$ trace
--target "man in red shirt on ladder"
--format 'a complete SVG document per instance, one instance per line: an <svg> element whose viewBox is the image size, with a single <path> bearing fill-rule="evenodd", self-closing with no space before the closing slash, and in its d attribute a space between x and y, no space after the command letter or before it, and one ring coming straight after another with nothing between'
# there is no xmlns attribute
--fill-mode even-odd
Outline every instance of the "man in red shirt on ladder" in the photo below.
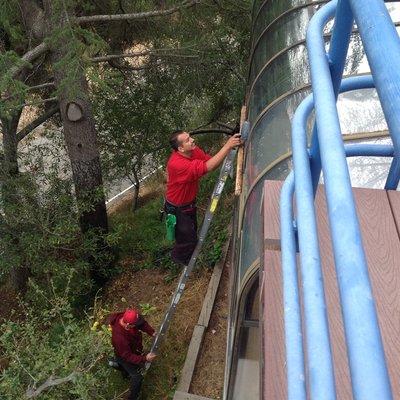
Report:
<svg viewBox="0 0 400 400"><path fill-rule="evenodd" d="M185 131L180 130L175 132L171 135L170 142L173 152L170 157L167 164L167 186L166 193L165 210L167 214L173 214L176 216L175 237L175 244L172 250L171 256L174 262L187 265L196 246L197 240L196 196L198 191L200 178L207 173L217 168L228 154L231 149L241 145L240 135L238 133L231 136L214 157L207 154L195 144L195 140Z"/></svg>

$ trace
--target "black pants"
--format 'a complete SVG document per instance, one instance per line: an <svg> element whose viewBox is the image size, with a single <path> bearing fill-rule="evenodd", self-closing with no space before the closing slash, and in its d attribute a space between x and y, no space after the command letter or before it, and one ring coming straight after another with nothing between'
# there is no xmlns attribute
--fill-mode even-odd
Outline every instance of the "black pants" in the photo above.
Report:
<svg viewBox="0 0 400 400"><path fill-rule="evenodd" d="M131 383L131 390L129 395L128 400L138 400L143 378L143 377L140 371L142 366L130 363L118 357L115 359L118 363L129 376Z"/></svg>
<svg viewBox="0 0 400 400"><path fill-rule="evenodd" d="M166 202L165 209L167 213L176 215L175 238L175 244L170 255L173 261L187 265L196 246L198 238L197 237L197 209L194 203L183 207L176 207Z"/></svg>

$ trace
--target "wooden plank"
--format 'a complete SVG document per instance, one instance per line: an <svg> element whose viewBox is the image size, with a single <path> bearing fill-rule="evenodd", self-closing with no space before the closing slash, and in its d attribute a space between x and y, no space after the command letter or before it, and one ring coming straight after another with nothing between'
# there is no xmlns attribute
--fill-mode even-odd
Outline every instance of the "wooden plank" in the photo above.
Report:
<svg viewBox="0 0 400 400"><path fill-rule="evenodd" d="M212 400L212 399L201 396L196 395L180 391L176 391L174 395L173 400Z"/></svg>
<svg viewBox="0 0 400 400"><path fill-rule="evenodd" d="M382 190L372 190L360 189L355 192L360 222L363 233L363 241L369 267L369 272L372 284L384 346L394 398L400 398L400 272L399 268L400 252L400 242L391 207L386 192ZM396 204L400 204L400 192L392 193L391 197ZM364 229L368 225L368 230Z"/></svg>
<svg viewBox="0 0 400 400"><path fill-rule="evenodd" d="M368 189L353 189L357 209L373 292L377 307L378 315L393 392L396 398L400 396L400 272L395 261L400 259L400 243L387 196L385 191ZM345 342L343 324L339 300L339 295L333 261L324 196L323 191L319 189L317 199L317 210L326 298L329 315L330 331L335 369L337 393L339 399L352 399L350 379Z"/></svg>
<svg viewBox="0 0 400 400"><path fill-rule="evenodd" d="M243 181L243 177L244 155L244 147L242 146L238 148L237 159L237 168L236 173L235 192L235 196L239 196L242 192ZM243 125L246 119L247 109L245 105L243 105L241 109L240 120L240 133L242 133Z"/></svg>
<svg viewBox="0 0 400 400"><path fill-rule="evenodd" d="M213 273L210 279L206 295L204 299L201 312L196 326L195 326L183 368L178 386L178 390L184 393L188 392L191 384L200 349L206 329L208 326L217 293L223 270L226 260L230 243L230 238L229 236L223 248L223 256L214 268ZM231 233L231 223L228 229L228 237Z"/></svg>
<svg viewBox="0 0 400 400"><path fill-rule="evenodd" d="M263 370L263 374L262 391L264 400L287 399L286 368L284 336L283 305L282 282L282 278L280 257L281 253L277 251L266 250L264 254L264 262L263 285L262 291L263 295L263 304L262 347L261 354L265 355Z"/></svg>
<svg viewBox="0 0 400 400"><path fill-rule="evenodd" d="M178 387L178 390L184 392L188 392L189 390L193 375L194 370L197 360L199 352L203 339L205 331L205 327L201 325L195 325L193 333L190 343L187 355L181 375Z"/></svg>
<svg viewBox="0 0 400 400"><path fill-rule="evenodd" d="M264 184L263 198L264 216L264 248L268 250L280 250L280 233L279 210L279 203L280 193L282 182L280 181L273 181L267 180Z"/></svg>
<svg viewBox="0 0 400 400"><path fill-rule="evenodd" d="M230 243L230 238L225 243L223 247L222 253L223 255L221 259L214 267L213 273L210 279L206 295L204 299L201 312L198 321L197 325L203 325L204 327L208 327L209 322L217 293L223 270L226 260Z"/></svg>
<svg viewBox="0 0 400 400"><path fill-rule="evenodd" d="M400 235L400 199L399 192L395 191L387 191L387 193L390 205L395 222L398 234Z"/></svg>
<svg viewBox="0 0 400 400"><path fill-rule="evenodd" d="M214 270L209 282L207 293L204 299L202 309L199 317L198 324L207 327L210 319L211 313L213 308L221 277L224 265L223 263L218 263L214 268Z"/></svg>

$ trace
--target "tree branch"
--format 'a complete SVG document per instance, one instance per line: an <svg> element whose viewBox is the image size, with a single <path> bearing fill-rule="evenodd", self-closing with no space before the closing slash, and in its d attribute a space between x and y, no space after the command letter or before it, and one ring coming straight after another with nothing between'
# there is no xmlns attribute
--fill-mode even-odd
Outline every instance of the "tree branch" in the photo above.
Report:
<svg viewBox="0 0 400 400"><path fill-rule="evenodd" d="M21 141L24 138L32 131L37 127L47 120L52 116L58 112L59 112L59 107L57 104L57 106L49 110L44 114L39 117L30 123L20 131L16 134L17 138L17 142Z"/></svg>
<svg viewBox="0 0 400 400"><path fill-rule="evenodd" d="M47 43L43 42L37 46L33 49L24 54L21 59L25 62L21 65L12 67L9 71L13 78L14 77L25 68L26 68L26 63L30 63L48 50L49 50Z"/></svg>
<svg viewBox="0 0 400 400"><path fill-rule="evenodd" d="M29 399L36 397L49 387L55 386L68 382L72 380L76 377L77 373L78 372L72 372L71 374L64 378L55 378L51 376L41 385L36 389L28 388L26 392L26 397Z"/></svg>
<svg viewBox="0 0 400 400"><path fill-rule="evenodd" d="M54 82L48 82L50 83L45 83L33 86L27 88L26 91L31 91L38 90L49 87L53 87L54 86ZM0 100L2 101L6 101L12 99L16 97L16 95L11 95L4 97Z"/></svg>
<svg viewBox="0 0 400 400"><path fill-rule="evenodd" d="M172 57L191 58L195 59L200 57L196 55L175 54L173 53L168 54L168 53L163 54L164 49L160 49L163 51L160 54L159 50L148 50L139 52L127 53L113 55L109 55L94 57L89 60L92 62L106 62L114 59L125 58L129 58L140 57L148 55L154 55L162 57ZM175 49L170 49L173 50Z"/></svg>
<svg viewBox="0 0 400 400"><path fill-rule="evenodd" d="M40 84L33 86L32 86L27 89L28 91L39 90L44 88L53 87L55 86L54 82L49 82L47 83Z"/></svg>
<svg viewBox="0 0 400 400"><path fill-rule="evenodd" d="M98 15L77 17L74 21L80 24L95 22L111 21L132 20L139 20L156 17L160 17L170 15L175 13L185 8L189 8L201 2L201 0L193 0L189 1L185 0L179 5L166 10L162 10L145 12L126 14L102 15Z"/></svg>
<svg viewBox="0 0 400 400"><path fill-rule="evenodd" d="M227 129L232 130L235 128L230 125L223 123L219 121L216 121L216 123L217 125Z"/></svg>
<svg viewBox="0 0 400 400"><path fill-rule="evenodd" d="M52 98L48 98L35 101L25 103L18 106L19 107L33 106L41 104L49 103L50 102L56 101L59 99L56 97L50 97Z"/></svg>
<svg viewBox="0 0 400 400"><path fill-rule="evenodd" d="M200 129L188 132L192 135L210 133L222 133L230 135L234 134L232 132L233 130L224 129L214 128L211 128L207 129Z"/></svg>
<svg viewBox="0 0 400 400"><path fill-rule="evenodd" d="M160 17L170 15L175 13L182 9L192 7L201 2L203 0L184 0L180 5L164 10L146 12L126 14L104 15L84 16L75 18L74 22L81 24L93 22L111 21L132 20L140 20L155 17ZM26 67L26 64L31 62L44 53L49 50L48 43L43 42L23 55L21 59L25 62L21 65L12 67L9 71L13 78Z"/></svg>

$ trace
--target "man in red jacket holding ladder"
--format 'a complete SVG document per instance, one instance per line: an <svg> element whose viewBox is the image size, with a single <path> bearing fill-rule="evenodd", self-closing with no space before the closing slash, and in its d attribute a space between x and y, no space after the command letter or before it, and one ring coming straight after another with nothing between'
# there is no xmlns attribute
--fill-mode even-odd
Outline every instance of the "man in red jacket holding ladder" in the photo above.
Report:
<svg viewBox="0 0 400 400"><path fill-rule="evenodd" d="M112 344L114 348L116 362L127 372L131 379L131 391L128 400L137 400L143 379L143 377L140 371L145 362L152 362L156 356L154 353L143 354L142 336L142 332L146 333L150 336L155 336L155 331L143 318L136 309L129 309L122 313L116 313L111 315L110 319L110 323L112 330Z"/></svg>
<svg viewBox="0 0 400 400"><path fill-rule="evenodd" d="M175 244L171 254L172 260L178 263L187 265L196 246L197 238L196 197L198 191L200 178L207 173L217 168L222 162L232 148L241 145L240 135L236 134L231 137L213 157L207 154L195 144L194 139L185 131L180 130L173 133L170 139L170 144L173 150L167 164L167 183L165 208L166 214L173 214L176 216L175 237Z"/></svg>

